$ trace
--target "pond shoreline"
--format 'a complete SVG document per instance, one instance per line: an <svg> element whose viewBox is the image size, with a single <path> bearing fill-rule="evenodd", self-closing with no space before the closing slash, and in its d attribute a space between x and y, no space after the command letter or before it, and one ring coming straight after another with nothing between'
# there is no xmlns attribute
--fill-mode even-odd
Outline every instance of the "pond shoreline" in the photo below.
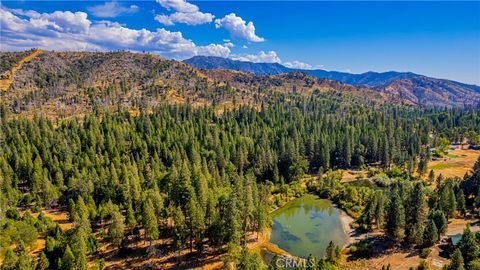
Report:
<svg viewBox="0 0 480 270"><path fill-rule="evenodd" d="M349 215L343 210L335 205L335 206L340 212L340 218L342 225L344 231L348 238L348 240L346 244L341 248L345 249L350 245L358 241L357 240L357 239L351 235L355 232L355 230L350 224L354 222L354 218Z"/></svg>

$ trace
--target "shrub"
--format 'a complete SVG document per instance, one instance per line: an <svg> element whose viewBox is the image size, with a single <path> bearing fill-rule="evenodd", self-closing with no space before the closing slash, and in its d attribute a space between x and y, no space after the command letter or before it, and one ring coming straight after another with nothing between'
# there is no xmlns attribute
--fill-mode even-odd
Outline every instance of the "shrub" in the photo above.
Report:
<svg viewBox="0 0 480 270"><path fill-rule="evenodd" d="M422 250L421 248L420 255L419 254L420 258L424 259L428 257L428 256L431 252L431 249L429 248L423 248Z"/></svg>

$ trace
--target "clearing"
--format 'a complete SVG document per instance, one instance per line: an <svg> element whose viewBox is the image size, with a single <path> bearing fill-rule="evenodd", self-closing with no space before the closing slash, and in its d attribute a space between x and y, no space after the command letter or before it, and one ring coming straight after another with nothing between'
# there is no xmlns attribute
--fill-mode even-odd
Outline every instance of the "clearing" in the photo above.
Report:
<svg viewBox="0 0 480 270"><path fill-rule="evenodd" d="M466 172L470 172L473 166L480 155L480 150L467 149L463 149L457 148L457 149L449 151L449 155L443 159L435 160L429 162L428 171L434 170L436 176L441 174L445 177L458 177L463 178Z"/></svg>

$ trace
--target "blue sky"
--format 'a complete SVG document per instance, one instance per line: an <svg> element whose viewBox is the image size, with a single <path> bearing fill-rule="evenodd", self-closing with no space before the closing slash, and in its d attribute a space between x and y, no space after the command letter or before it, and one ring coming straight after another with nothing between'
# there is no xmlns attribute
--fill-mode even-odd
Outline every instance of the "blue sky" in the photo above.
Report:
<svg viewBox="0 0 480 270"><path fill-rule="evenodd" d="M462 82L480 84L480 2L361 2L287 1L194 1L176 0L99 2L95 1L2 1L0 21L1 50L18 50L34 47L61 50L106 50L127 49L137 51L149 51L169 58L182 59L197 55L212 55L259 62L278 62L291 67L317 68L358 73L369 71L409 71L435 77L457 80Z"/></svg>

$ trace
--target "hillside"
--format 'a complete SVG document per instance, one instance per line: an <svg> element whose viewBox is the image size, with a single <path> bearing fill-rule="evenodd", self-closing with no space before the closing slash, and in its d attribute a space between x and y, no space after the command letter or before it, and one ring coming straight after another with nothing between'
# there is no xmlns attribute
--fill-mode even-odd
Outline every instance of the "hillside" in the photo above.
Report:
<svg viewBox="0 0 480 270"><path fill-rule="evenodd" d="M354 74L334 71L316 70L307 70L291 69L276 63L256 63L239 61L217 57L198 56L185 60L184 62L197 68L206 69L227 69L244 71L259 74L276 74L294 72L302 72L320 78L333 80L353 85L366 86L381 92L390 94L395 98L410 103L429 106L468 107L478 107L480 95L480 87L475 85L470 85L454 81L428 77L408 72L397 72L393 71L385 72L368 72L360 74Z"/></svg>
<svg viewBox="0 0 480 270"><path fill-rule="evenodd" d="M165 59L156 55L126 52L60 52L43 51L37 52L0 53L1 59L12 59L4 64L2 78L6 78L5 89L1 91L0 101L17 114L33 115L39 113L53 117L68 117L74 115L80 116L97 108L115 109L120 106L136 111L141 108L151 108L162 103L188 103L195 107L206 105L215 105L217 112L243 104L259 108L260 104L272 102L272 95L278 94L312 96L322 98L340 100L346 104L354 102L369 105L388 103L424 106L473 107L478 105L480 98L478 87L465 85L450 81L434 79L422 76L395 80L384 86L372 87L348 84L333 80L320 78L298 71L265 75L226 69L197 69L178 61Z"/></svg>
<svg viewBox="0 0 480 270"><path fill-rule="evenodd" d="M407 99L416 104L422 104L426 106L444 106L448 107L454 104L460 107L469 107L473 106L477 107L480 102L480 87L478 86L459 83L454 81L430 78L423 76L419 76L411 78L407 78L395 80L383 86L375 88L380 91L401 99Z"/></svg>
<svg viewBox="0 0 480 270"><path fill-rule="evenodd" d="M15 113L26 114L41 113L52 116L67 117L73 115L81 115L97 107L116 108L120 105L133 109L152 107L160 103L187 103L197 106L215 104L220 111L224 106L229 107L241 104L260 105L263 101L267 101L272 93L294 93L307 96L323 94L328 95L333 91L343 99L353 99L366 103L382 103L388 100L388 95L363 87L357 87L329 80L316 78L303 73L296 73L272 75L259 75L229 70L208 70L200 71L178 61L164 59L155 55L124 52L101 53L97 52L54 52L44 51L23 65L18 69L7 91L2 91L0 100L6 103Z"/></svg>

